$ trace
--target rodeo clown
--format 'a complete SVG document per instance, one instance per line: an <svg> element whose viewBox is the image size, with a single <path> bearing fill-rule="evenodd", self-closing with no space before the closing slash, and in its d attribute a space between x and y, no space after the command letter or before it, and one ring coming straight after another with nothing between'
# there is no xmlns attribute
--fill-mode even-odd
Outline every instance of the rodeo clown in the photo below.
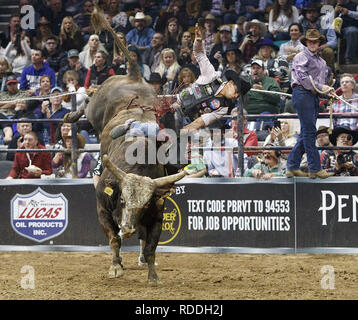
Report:
<svg viewBox="0 0 358 320"><path fill-rule="evenodd" d="M226 71L222 77L220 72L216 71L206 55L202 40L202 36L198 24L195 25L195 39L193 47L193 54L199 65L200 69L200 75L196 81L189 87L181 91L177 97L178 102L181 106L183 112L186 117L191 122L182 128L188 132L192 132L208 126L218 120L223 116L229 113L235 106L236 99L241 95L245 95L251 88L250 84L241 78L235 71L231 70Z"/></svg>

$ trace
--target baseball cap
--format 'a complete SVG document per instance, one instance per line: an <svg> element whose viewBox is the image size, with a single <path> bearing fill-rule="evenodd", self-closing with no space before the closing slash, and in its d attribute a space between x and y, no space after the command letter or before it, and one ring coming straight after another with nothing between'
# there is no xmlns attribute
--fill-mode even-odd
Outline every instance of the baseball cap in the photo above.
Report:
<svg viewBox="0 0 358 320"><path fill-rule="evenodd" d="M219 28L219 32L226 31L230 32L231 33L232 32L231 27L227 25L224 25Z"/></svg>
<svg viewBox="0 0 358 320"><path fill-rule="evenodd" d="M7 76L6 81L6 85L10 83L18 83L18 82L17 78L15 74L11 74Z"/></svg>
<svg viewBox="0 0 358 320"><path fill-rule="evenodd" d="M63 89L60 87L57 86L51 89L51 94L55 92L56 91L60 91L58 92L63 93Z"/></svg>
<svg viewBox="0 0 358 320"><path fill-rule="evenodd" d="M67 57L79 57L79 51L76 49L72 49L68 51Z"/></svg>
<svg viewBox="0 0 358 320"><path fill-rule="evenodd" d="M264 68L264 62L262 60L256 59L251 62L251 66L254 64L256 64L260 66L262 68Z"/></svg>

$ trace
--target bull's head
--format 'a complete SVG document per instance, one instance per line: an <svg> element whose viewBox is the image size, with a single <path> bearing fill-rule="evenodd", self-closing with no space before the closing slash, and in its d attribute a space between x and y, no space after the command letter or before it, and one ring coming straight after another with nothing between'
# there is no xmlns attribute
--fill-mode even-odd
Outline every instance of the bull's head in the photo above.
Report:
<svg viewBox="0 0 358 320"><path fill-rule="evenodd" d="M135 233L138 220L141 212L148 207L155 192L162 187L170 185L183 178L187 173L184 171L176 174L155 179L151 179L150 177L142 176L130 173L126 173L111 162L107 155L103 155L103 162L104 164L120 182L122 194L121 196L122 206L122 217L120 227L120 235L122 239L131 237Z"/></svg>

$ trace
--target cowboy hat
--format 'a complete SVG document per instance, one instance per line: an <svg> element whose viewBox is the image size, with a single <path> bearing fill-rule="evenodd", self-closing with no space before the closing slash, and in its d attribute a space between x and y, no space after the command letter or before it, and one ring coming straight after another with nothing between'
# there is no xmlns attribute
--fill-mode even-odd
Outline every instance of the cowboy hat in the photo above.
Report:
<svg viewBox="0 0 358 320"><path fill-rule="evenodd" d="M135 16L134 17L132 16L129 17L129 20L132 26L134 27L136 19L137 20L144 20L146 28L152 24L152 18L148 15L146 15L142 12L137 12Z"/></svg>
<svg viewBox="0 0 358 320"><path fill-rule="evenodd" d="M238 48L237 44L235 45L236 44L231 44L227 46L223 53L224 53L224 56L227 52L232 51L234 51L236 55L240 56L241 55L241 51Z"/></svg>
<svg viewBox="0 0 358 320"><path fill-rule="evenodd" d="M273 40L272 40L269 38L264 38L261 43L257 45L258 51L261 47L265 46L269 46L275 50L275 51L279 51L279 47L274 44Z"/></svg>
<svg viewBox="0 0 358 320"><path fill-rule="evenodd" d="M328 133L329 128L326 126L320 126L317 131L316 134L316 138L319 134L326 133L328 134L329 132Z"/></svg>
<svg viewBox="0 0 358 320"><path fill-rule="evenodd" d="M311 41L319 40L320 42L321 43L325 41L325 39L326 39L324 35L321 35L317 29L308 29L306 32L306 34L300 38L301 43L306 46L306 40L313 40Z"/></svg>
<svg viewBox="0 0 358 320"><path fill-rule="evenodd" d="M206 20L212 20L216 22L217 21L215 17L213 16L215 15L213 15L209 13L209 14L206 15L204 19L204 23Z"/></svg>
<svg viewBox="0 0 358 320"><path fill-rule="evenodd" d="M312 2L307 5L307 6L302 9L302 15L304 15L309 11L316 11L321 15L322 15L321 11L322 5L320 3L314 2Z"/></svg>
<svg viewBox="0 0 358 320"><path fill-rule="evenodd" d="M250 28L253 25L255 25L259 26L260 30L261 36L263 36L267 33L267 29L265 24L259 20L257 19L253 19L253 20L245 22L244 25L244 30L246 34L248 33Z"/></svg>
<svg viewBox="0 0 358 320"><path fill-rule="evenodd" d="M351 145L355 145L358 141L358 132L355 130L351 130L349 127L345 126L341 126L333 129L333 130L329 137L330 142L331 142L335 147L337 143L337 139L340 134L345 133L351 135L353 140Z"/></svg>
<svg viewBox="0 0 358 320"><path fill-rule="evenodd" d="M245 95L251 88L251 87L250 83L241 78L237 72L231 69L228 69L224 74L224 78L228 81L232 80L236 86L238 90L238 91L241 95Z"/></svg>

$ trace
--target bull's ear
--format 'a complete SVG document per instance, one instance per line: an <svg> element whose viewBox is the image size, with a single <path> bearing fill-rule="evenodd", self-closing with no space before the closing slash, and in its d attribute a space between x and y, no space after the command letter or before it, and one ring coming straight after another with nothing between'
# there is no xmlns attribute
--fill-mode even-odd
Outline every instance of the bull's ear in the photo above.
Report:
<svg viewBox="0 0 358 320"><path fill-rule="evenodd" d="M164 185L172 184L181 179L186 175L187 175L187 172L185 170L179 173L163 177L154 179L153 180L155 183L157 187L166 186Z"/></svg>
<svg viewBox="0 0 358 320"><path fill-rule="evenodd" d="M108 155L103 155L102 159L103 163L108 169L109 170L113 173L113 175L121 181L125 178L126 174L125 172L113 164L111 161L108 157Z"/></svg>

